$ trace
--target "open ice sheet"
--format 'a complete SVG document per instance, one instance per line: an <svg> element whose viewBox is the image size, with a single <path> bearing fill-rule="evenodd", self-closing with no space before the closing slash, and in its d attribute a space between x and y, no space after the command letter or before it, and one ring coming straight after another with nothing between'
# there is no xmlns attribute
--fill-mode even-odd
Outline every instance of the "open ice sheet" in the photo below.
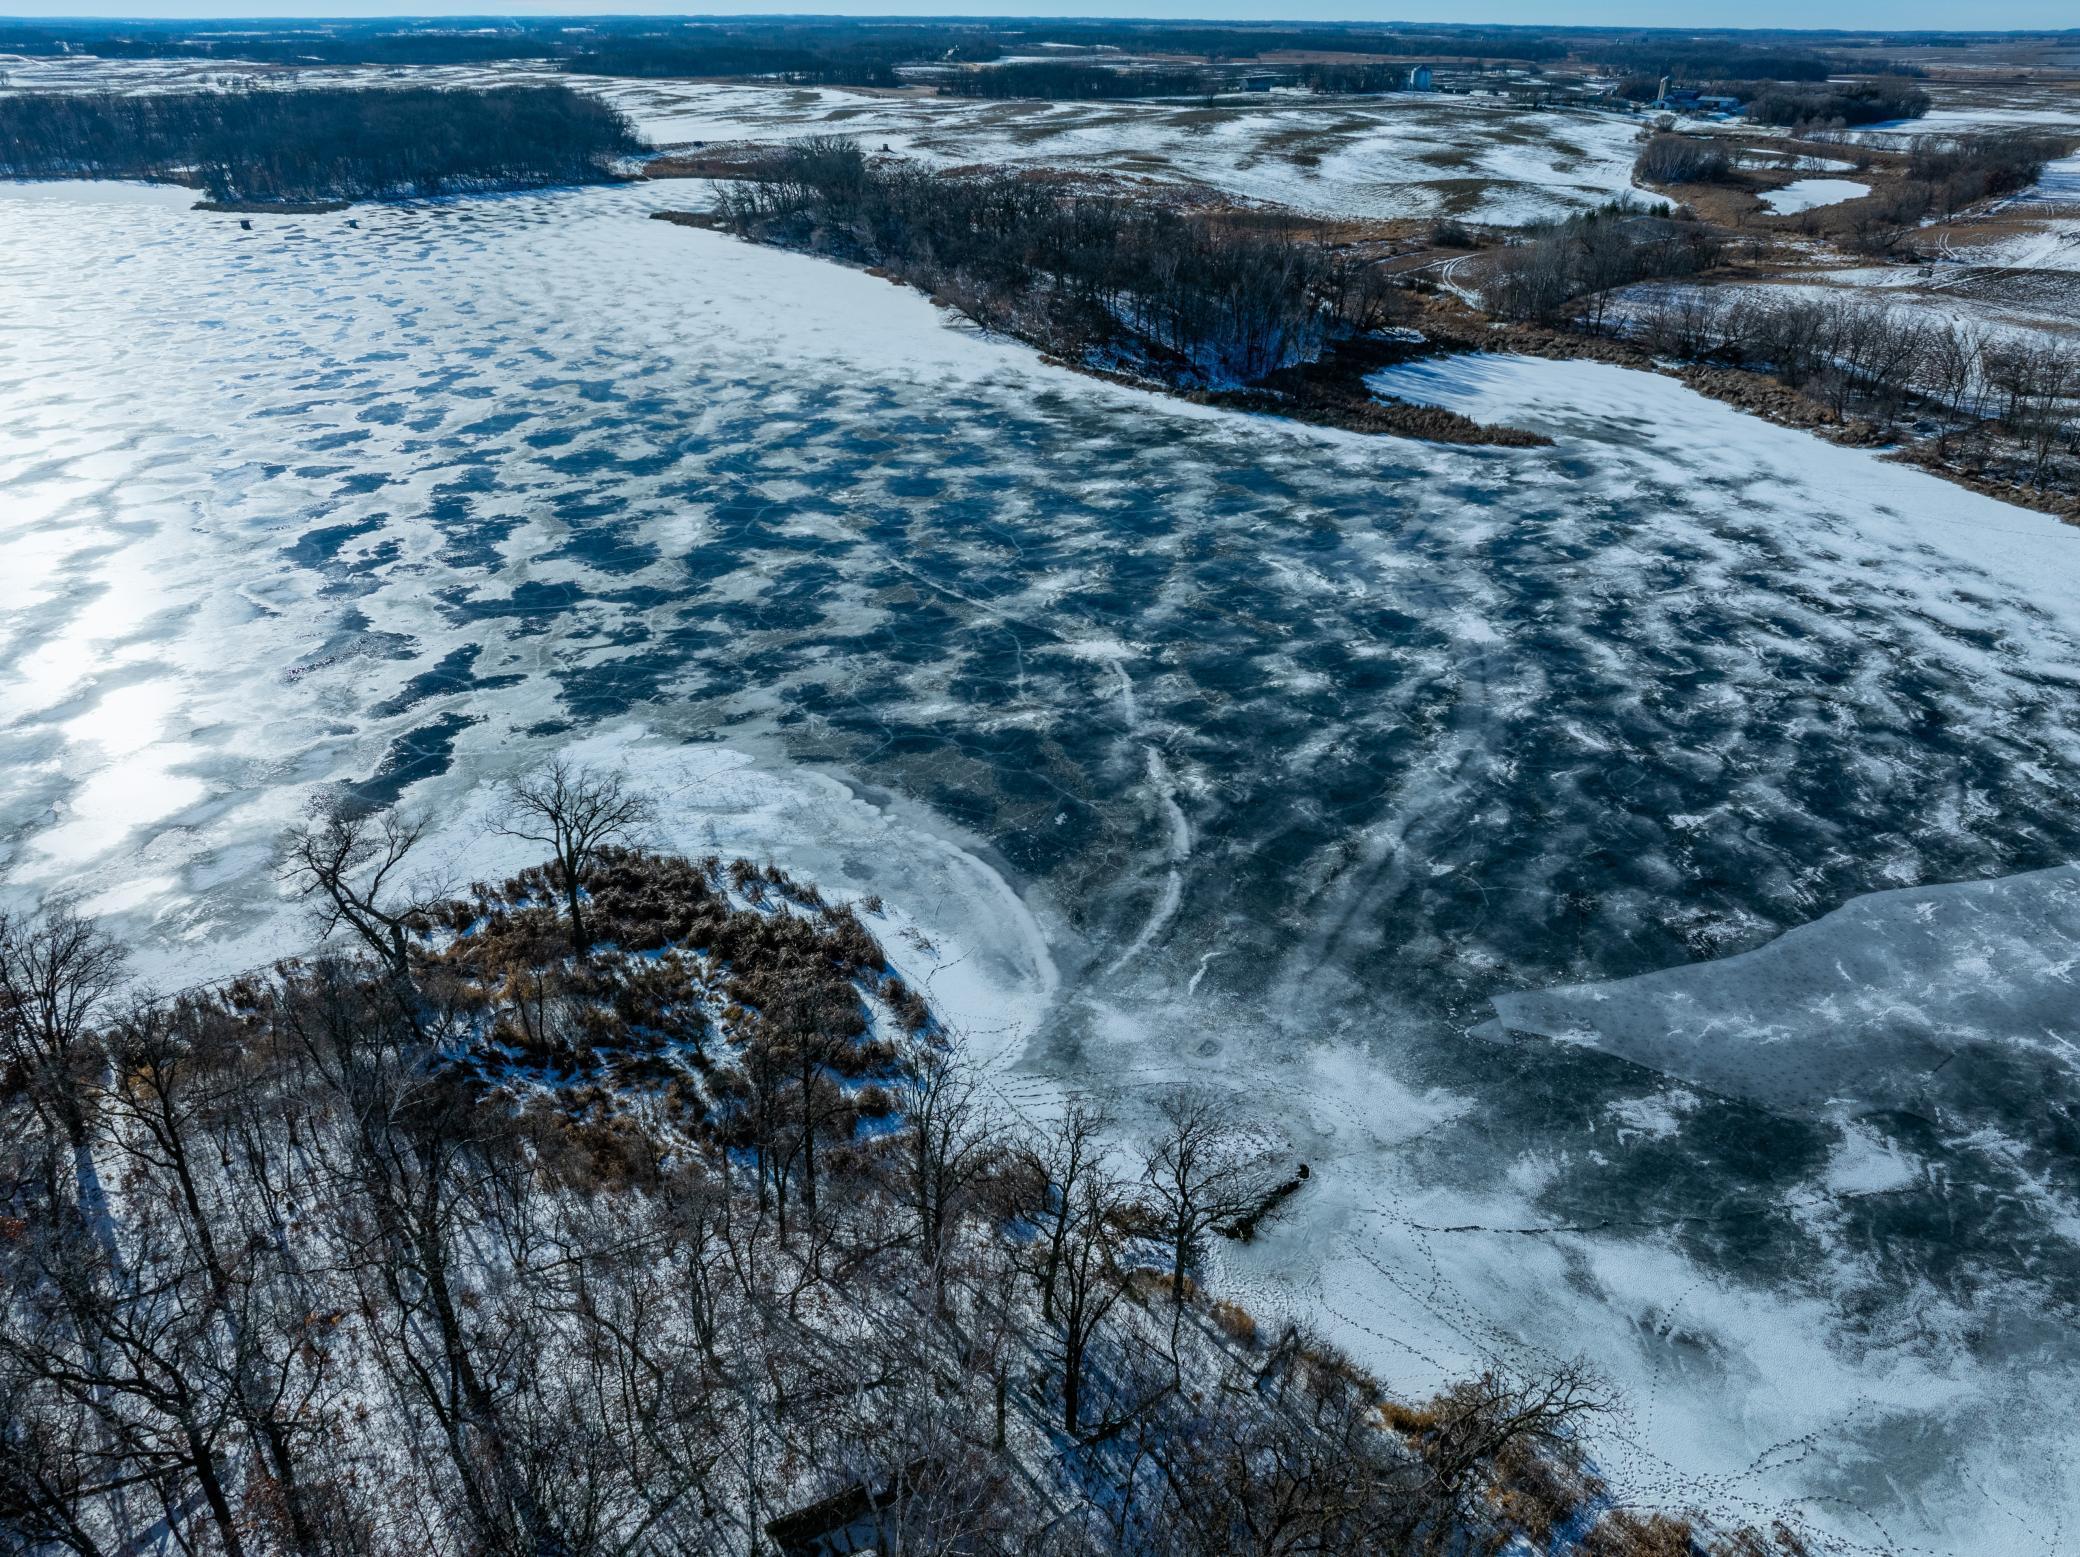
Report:
<svg viewBox="0 0 2080 1557"><path fill-rule="evenodd" d="M1774 1107L1853 1110L1921 1108L1953 1092L1984 1086L1989 1069L2080 1068L2080 868L2068 865L2006 878L1870 894L1748 953L1617 981L1499 994L1494 1003L1502 1029L1598 1047L1700 1086Z"/></svg>

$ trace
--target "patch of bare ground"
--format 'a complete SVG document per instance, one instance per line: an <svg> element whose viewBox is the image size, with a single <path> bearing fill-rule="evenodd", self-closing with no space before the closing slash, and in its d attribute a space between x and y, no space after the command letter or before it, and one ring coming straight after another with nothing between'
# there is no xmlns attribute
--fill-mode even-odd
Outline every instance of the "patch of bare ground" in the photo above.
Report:
<svg viewBox="0 0 2080 1557"><path fill-rule="evenodd" d="M1752 134L1711 137L1739 162L1717 181L1643 185L1691 211L1699 220L1766 241L1775 234L1849 242L1906 182L1907 159L1900 152L1865 145L1810 141L1794 138L1760 140ZM1870 187L1867 195L1791 213L1772 213L1763 202L1764 194L1816 176L1851 178Z"/></svg>
<svg viewBox="0 0 2080 1557"><path fill-rule="evenodd" d="M353 202L340 200L302 201L221 201L205 200L196 202L193 210L223 214L256 214L289 215L328 214L350 209Z"/></svg>
<svg viewBox="0 0 2080 1557"><path fill-rule="evenodd" d="M653 179L740 179L755 176L755 171L770 154L770 146L755 142L729 142L707 144L676 150L650 160L643 169L644 176Z"/></svg>
<svg viewBox="0 0 2080 1557"><path fill-rule="evenodd" d="M709 212L671 210L654 212L651 218L671 224L715 231L727 231L727 222L716 213Z"/></svg>
<svg viewBox="0 0 2080 1557"><path fill-rule="evenodd" d="M2080 497L2046 491L2010 481L1962 463L1937 440L1932 438L1910 443L1885 456L1901 463L1909 464L1981 494L2018 506L2052 514L2068 523L2080 525Z"/></svg>

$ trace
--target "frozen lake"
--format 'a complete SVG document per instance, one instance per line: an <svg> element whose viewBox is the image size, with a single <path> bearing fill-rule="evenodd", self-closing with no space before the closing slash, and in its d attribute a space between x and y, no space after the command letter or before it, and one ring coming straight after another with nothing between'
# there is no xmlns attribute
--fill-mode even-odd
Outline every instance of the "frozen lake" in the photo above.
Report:
<svg viewBox="0 0 2080 1557"><path fill-rule="evenodd" d="M466 818L492 781L576 744L663 792L671 841L777 852L841 889L882 891L936 946L925 958L1016 1105L1082 1087L1126 1100L1182 1073L1236 1088L1317 1168L1298 1215L1227 1263L1255 1304L1308 1312L1397 1386L1419 1392L1484 1361L1586 1352L1629 1396L1597 1446L1616 1495L1815 1520L1851 1550L2043 1553L2080 1512L2072 1398L2080 1379L2080 1083L2057 989L2080 963L2080 912L2058 866L2080 856L2080 532L1618 370L1480 358L1395 373L1396 390L1553 432L1553 449L1479 452L1326 432L1182 406L1054 370L869 276L646 219L698 193L679 184L235 223L143 202L0 198L0 811L10 898L69 890L151 940L162 983L224 972L297 944L272 874L281 830L328 783ZM1710 1009L1674 1049L1654 1013Z"/></svg>
<svg viewBox="0 0 2080 1557"><path fill-rule="evenodd" d="M1870 193L1870 186L1853 180L1834 178L1805 178L1776 189L1766 190L1760 195L1761 202L1773 214L1794 214L1863 197Z"/></svg>

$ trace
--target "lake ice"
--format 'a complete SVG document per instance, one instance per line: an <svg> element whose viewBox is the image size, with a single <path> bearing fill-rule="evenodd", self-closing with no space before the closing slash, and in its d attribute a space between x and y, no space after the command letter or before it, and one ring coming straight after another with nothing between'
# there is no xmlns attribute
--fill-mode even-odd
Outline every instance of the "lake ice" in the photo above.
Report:
<svg viewBox="0 0 2080 1557"><path fill-rule="evenodd" d="M1763 191L1759 198L1772 214L1794 214L1863 197L1870 193L1870 185L1852 180L1835 178L1805 178L1781 187Z"/></svg>
<svg viewBox="0 0 2080 1557"><path fill-rule="evenodd" d="M2027 1054L2027 1090L1994 1065L1928 1089L1804 1084L1765 1011L1709 1066L1613 1031L1586 1043L1569 1001L1709 990L1729 963L1904 913L1896 957L1963 970L2021 955L2049 979L2078 931L2062 909L2017 921L2016 940L1945 929L1964 882L2006 900L2080 855L2079 531L1614 369L1476 358L1402 370L1390 388L1555 433L1550 450L1466 450L1360 437L1198 409L1069 375L865 274L646 219L700 191L658 185L254 221L253 229L147 203L0 201L0 734L8 898L71 890L150 941L159 982L204 977L290 949L301 932L272 875L281 829L331 783L467 822L493 780L575 745L666 792L670 841L779 852L845 891L882 891L935 949L919 951L1015 1107L1085 1088L1127 1100L1183 1073L1239 1089L1316 1169L1297 1216L1226 1258L1226 1278L1260 1307L1309 1313L1397 1387L1420 1391L1483 1361L1583 1351L1628 1392L1597 1451L1619 1497L1688 1502L1744 1519L1794 1509L1856 1549L2039 1553L2079 1510L2070 1394L2080 1380L2074 1063L2035 1003L1977 1009L1989 1054ZM1942 980L1852 1013L1880 1055L1946 1015ZM454 832L453 868L491 868Z"/></svg>

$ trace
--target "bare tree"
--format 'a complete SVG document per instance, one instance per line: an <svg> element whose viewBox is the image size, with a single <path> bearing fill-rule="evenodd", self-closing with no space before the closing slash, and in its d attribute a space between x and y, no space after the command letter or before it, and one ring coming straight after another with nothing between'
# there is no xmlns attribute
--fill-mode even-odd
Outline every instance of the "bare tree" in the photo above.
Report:
<svg viewBox="0 0 2080 1557"><path fill-rule="evenodd" d="M1125 1291L1117 1260L1117 1219L1123 1205L1119 1187L1101 1164L1094 1164L1079 1175L1054 1277L1061 1291L1057 1310L1062 1328L1063 1394L1063 1428L1073 1438L1079 1431L1087 1356L1103 1321Z"/></svg>
<svg viewBox="0 0 2080 1557"><path fill-rule="evenodd" d="M344 1256L357 1282L378 1364L436 1421L479 1544L491 1550L508 1550L522 1538L542 1557L566 1549L524 1477L502 1416L501 1374L484 1362L496 1350L479 1342L485 1326L469 1318L465 1250L483 1242L492 1160L485 1133L495 1125L434 1074L427 1063L429 1046L416 1027L405 1030L345 968L320 965L297 986L285 1018L307 1063L348 1123L326 1172L339 1197L354 1210L345 1223L352 1237Z"/></svg>
<svg viewBox="0 0 2080 1557"><path fill-rule="evenodd" d="M120 987L126 954L91 922L61 903L35 920L0 913L0 1071L12 1070L21 1077L31 1109L53 1138L71 1150L79 1211L102 1229L103 1241L113 1243L106 1225L106 1201L89 1139L106 1060L92 1026Z"/></svg>
<svg viewBox="0 0 2080 1557"><path fill-rule="evenodd" d="M1027 1213L1040 1230L1040 1248L1037 1275L1044 1321L1054 1322L1057 1280L1070 1242L1086 1203L1083 1193L1087 1181L1103 1170L1105 1135L1111 1121L1103 1109L1074 1100L1047 1132L1023 1144L1017 1153L1031 1201Z"/></svg>
<svg viewBox="0 0 2080 1557"><path fill-rule="evenodd" d="M117 1128L112 1132L119 1152L132 1164L132 1170L167 1184L204 1270L219 1291L229 1282L228 1268L214 1236L214 1219L202 1198L203 1172L197 1154L198 1114L206 1106L210 1080L194 1049L192 1037L171 1009L155 1001L139 1000L113 1024L109 1042L116 1074L107 1102Z"/></svg>
<svg viewBox="0 0 2080 1557"><path fill-rule="evenodd" d="M906 1062L900 1084L901 1111L908 1124L906 1191L914 1215L919 1251L932 1276L934 1291L943 1301L945 1253L970 1195L995 1154L995 1137L971 1073L961 1066L955 1052L921 1046Z"/></svg>
<svg viewBox="0 0 2080 1557"><path fill-rule="evenodd" d="M509 784L499 833L542 845L551 851L557 877L565 894L575 955L585 957L590 945L582 910L582 880L603 845L628 839L655 815L651 798L627 786L621 775L595 771L558 758L538 776Z"/></svg>
<svg viewBox="0 0 2080 1557"><path fill-rule="evenodd" d="M1984 332L1968 321L1949 320L1931 330L1924 364L1932 393L1954 413L1965 414L1979 389L1984 345ZM1947 448L1951 428L1945 423L1939 433L1939 447Z"/></svg>
<svg viewBox="0 0 2080 1557"><path fill-rule="evenodd" d="M1416 1444L1429 1474L1421 1507L1429 1528L1429 1549L1443 1550L1470 1517L1483 1485L1482 1473L1506 1464L1512 1457L1565 1455L1588 1420L1611 1409L1610 1390L1584 1361L1558 1362L1530 1375L1494 1368L1445 1392L1430 1404Z"/></svg>
<svg viewBox="0 0 2080 1557"><path fill-rule="evenodd" d="M68 1550L86 1557L100 1557L102 1549L91 1526L90 1502L103 1490L95 1473L100 1436L90 1403L56 1395L15 1350L0 1345L0 1549L10 1553Z"/></svg>
<svg viewBox="0 0 2080 1557"><path fill-rule="evenodd" d="M1150 1436L1149 1455L1161 1469L1161 1523L1170 1539L1165 1550L1179 1557L1359 1557L1408 1550L1406 1538L1414 1469L1379 1430L1379 1397L1371 1384L1320 1344L1282 1346L1261 1370L1243 1360L1191 1415L1189 1431L1178 1431L1174 1419Z"/></svg>
<svg viewBox="0 0 2080 1557"><path fill-rule="evenodd" d="M406 858L423 837L427 823L422 819L407 819L390 810L372 815L336 798L321 802L291 842L286 874L301 896L315 901L321 936L328 936L343 924L381 961L401 990L411 983L408 931L413 914L423 906L420 895L399 893Z"/></svg>
<svg viewBox="0 0 2080 1557"><path fill-rule="evenodd" d="M1186 1272L1205 1234L1224 1223L1238 1220L1263 1206L1279 1183L1271 1157L1226 1099L1195 1088L1178 1088L1158 1100L1159 1129L1145 1147L1143 1177L1153 1192L1158 1222L1171 1255L1171 1288L1174 1306L1183 1304Z"/></svg>

